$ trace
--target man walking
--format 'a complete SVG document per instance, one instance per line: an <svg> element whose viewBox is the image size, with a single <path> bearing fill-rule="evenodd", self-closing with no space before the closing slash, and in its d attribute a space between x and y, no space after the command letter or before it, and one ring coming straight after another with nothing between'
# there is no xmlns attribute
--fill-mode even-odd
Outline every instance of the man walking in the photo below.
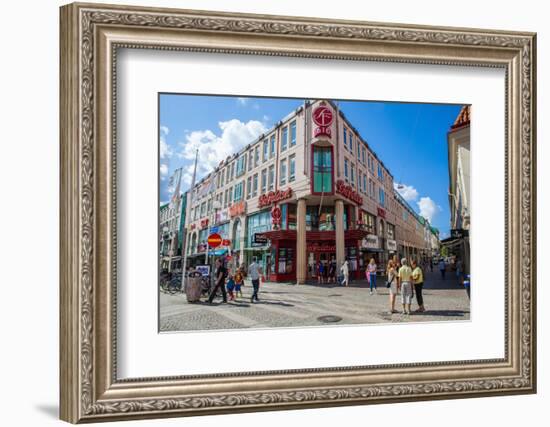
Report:
<svg viewBox="0 0 550 427"><path fill-rule="evenodd" d="M398 289L400 289L401 293L403 311L403 315L404 314L410 315L411 311L410 310L413 294L411 278L412 280L412 269L409 267L407 258L403 258L401 261L401 266L398 272Z"/></svg>
<svg viewBox="0 0 550 427"><path fill-rule="evenodd" d="M223 263L221 259L216 260L216 267L217 267L215 275L215 285L209 297L208 302L212 303L216 295L218 289L221 289L224 303L227 303L227 295L225 285L225 280L227 276L227 270Z"/></svg>
<svg viewBox="0 0 550 427"><path fill-rule="evenodd" d="M441 277L444 281L445 277L445 273L446 267L445 262L443 258L441 258L439 262L439 268L441 275Z"/></svg>
<svg viewBox="0 0 550 427"><path fill-rule="evenodd" d="M253 294L251 297L251 304L255 301L259 301L258 295L260 279L261 269L257 262L257 257L253 257L253 262L249 265L248 272L252 282L253 290Z"/></svg>

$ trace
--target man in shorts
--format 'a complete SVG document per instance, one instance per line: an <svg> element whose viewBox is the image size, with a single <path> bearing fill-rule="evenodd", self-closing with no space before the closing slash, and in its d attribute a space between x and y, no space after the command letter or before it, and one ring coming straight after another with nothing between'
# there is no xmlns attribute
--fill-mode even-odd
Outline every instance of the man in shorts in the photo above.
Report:
<svg viewBox="0 0 550 427"><path fill-rule="evenodd" d="M411 305L413 296L412 283L412 268L408 265L408 261L405 257L401 261L401 266L398 272L398 287L401 291L401 297L402 301L403 313L404 314L410 315L411 311Z"/></svg>

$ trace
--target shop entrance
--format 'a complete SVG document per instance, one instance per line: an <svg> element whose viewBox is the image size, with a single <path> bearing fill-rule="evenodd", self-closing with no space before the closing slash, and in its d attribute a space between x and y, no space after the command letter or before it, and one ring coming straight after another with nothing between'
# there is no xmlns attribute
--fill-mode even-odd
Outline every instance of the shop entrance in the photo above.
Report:
<svg viewBox="0 0 550 427"><path fill-rule="evenodd" d="M311 280L318 278L319 263L322 263L326 272L325 277L328 277L330 262L332 261L336 264L336 255L335 251L308 251L307 260L308 265L307 274L307 278Z"/></svg>

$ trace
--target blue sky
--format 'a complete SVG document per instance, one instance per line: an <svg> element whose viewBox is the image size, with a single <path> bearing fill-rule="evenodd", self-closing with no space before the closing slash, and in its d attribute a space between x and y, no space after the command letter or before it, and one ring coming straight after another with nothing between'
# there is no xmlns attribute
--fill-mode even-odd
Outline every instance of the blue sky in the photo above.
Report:
<svg viewBox="0 0 550 427"><path fill-rule="evenodd" d="M429 104L347 101L339 101L339 106L347 118L376 153L393 175L394 182L402 184L400 191L414 209L431 220L432 224L440 229L442 238L448 236L449 228L447 145L447 132L460 111L461 105L451 104ZM170 94L160 94L160 201L164 202L170 199L169 177L177 167L184 167L182 191L190 187L195 151L199 148L199 161L197 180L208 173L223 159L249 143L279 120L303 103L303 99L249 98Z"/></svg>

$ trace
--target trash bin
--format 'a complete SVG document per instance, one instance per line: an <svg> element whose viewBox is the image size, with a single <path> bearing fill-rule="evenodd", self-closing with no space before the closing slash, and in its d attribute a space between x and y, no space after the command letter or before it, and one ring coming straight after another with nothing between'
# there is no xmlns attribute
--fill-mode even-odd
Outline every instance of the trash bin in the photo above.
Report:
<svg viewBox="0 0 550 427"><path fill-rule="evenodd" d="M190 303L197 302L200 300L201 292L201 279L202 277L200 273L196 274L192 274L187 278L186 283L185 290L187 301Z"/></svg>

